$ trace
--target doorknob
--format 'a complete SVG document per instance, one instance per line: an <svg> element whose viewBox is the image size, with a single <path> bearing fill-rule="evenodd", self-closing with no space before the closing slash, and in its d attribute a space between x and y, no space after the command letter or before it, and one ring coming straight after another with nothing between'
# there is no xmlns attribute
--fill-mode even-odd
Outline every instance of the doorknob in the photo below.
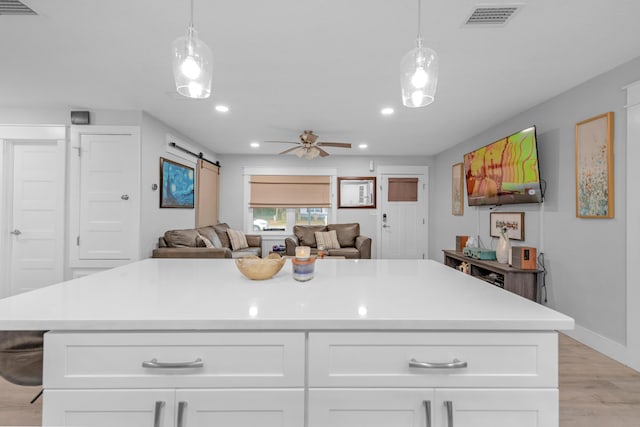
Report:
<svg viewBox="0 0 640 427"><path fill-rule="evenodd" d="M125 194L121 196L121 199L124 200L128 200L129 198L130 197L126 194Z"/></svg>
<svg viewBox="0 0 640 427"><path fill-rule="evenodd" d="M22 234L20 230L18 229L14 229L14 230L10 232L12 234L17 236Z"/></svg>
<svg viewBox="0 0 640 427"><path fill-rule="evenodd" d="M386 224L383 224L383 228L391 228L391 226Z"/></svg>

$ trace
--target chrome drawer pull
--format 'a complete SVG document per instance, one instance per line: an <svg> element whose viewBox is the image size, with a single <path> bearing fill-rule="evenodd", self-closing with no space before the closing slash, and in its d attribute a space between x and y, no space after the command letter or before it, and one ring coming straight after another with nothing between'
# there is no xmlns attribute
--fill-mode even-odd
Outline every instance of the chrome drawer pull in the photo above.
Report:
<svg viewBox="0 0 640 427"><path fill-rule="evenodd" d="M178 404L177 425L177 427L184 427L184 412L187 405L187 402L183 401L179 401Z"/></svg>
<svg viewBox="0 0 640 427"><path fill-rule="evenodd" d="M467 362L461 361L457 359L454 359L453 362L438 363L432 362L420 362L415 359L411 359L409 363L409 367L412 368L441 369L443 368L448 369L452 369L465 368L468 366Z"/></svg>
<svg viewBox="0 0 640 427"><path fill-rule="evenodd" d="M142 361L142 367L147 368L164 368L168 369L173 368L201 368L205 365L200 357L195 360L190 362L174 362L176 363L168 362L158 362L155 358L149 361Z"/></svg>
<svg viewBox="0 0 640 427"><path fill-rule="evenodd" d="M447 414L448 423L447 426L449 427L453 427L453 406L452 401L444 401L444 404L446 408Z"/></svg>
<svg viewBox="0 0 640 427"><path fill-rule="evenodd" d="M422 402L425 408L426 423L426 427L431 427L431 402L426 400Z"/></svg>
<svg viewBox="0 0 640 427"><path fill-rule="evenodd" d="M156 427L160 427L161 415L161 410L165 403L164 401L157 401L155 402L154 415L154 422L153 426Z"/></svg>

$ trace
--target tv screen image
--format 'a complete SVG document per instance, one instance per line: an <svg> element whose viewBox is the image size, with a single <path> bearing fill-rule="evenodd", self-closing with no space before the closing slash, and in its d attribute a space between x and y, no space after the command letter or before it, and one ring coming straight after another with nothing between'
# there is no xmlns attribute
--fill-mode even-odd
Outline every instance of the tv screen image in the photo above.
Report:
<svg viewBox="0 0 640 427"><path fill-rule="evenodd" d="M542 202L542 195L540 181L537 146L535 125L464 155L465 178L469 206L532 203Z"/></svg>

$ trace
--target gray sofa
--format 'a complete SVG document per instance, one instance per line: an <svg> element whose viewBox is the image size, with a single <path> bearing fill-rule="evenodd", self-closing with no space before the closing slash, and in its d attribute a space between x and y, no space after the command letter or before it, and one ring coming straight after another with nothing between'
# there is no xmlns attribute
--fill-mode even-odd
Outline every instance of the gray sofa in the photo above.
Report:
<svg viewBox="0 0 640 427"><path fill-rule="evenodd" d="M233 251L227 233L229 226L225 223L221 223L214 225L193 229L171 230L165 232L163 236L159 238L158 244L158 248L153 250L152 258L237 258L250 255L262 256L262 237L258 235L246 235L247 242L250 247ZM200 236L207 238L215 247L210 248L206 247L205 242Z"/></svg>
<svg viewBox="0 0 640 427"><path fill-rule="evenodd" d="M315 237L315 231L322 232L336 230L337 239L340 244L340 248L332 249L327 250L329 256L343 256L349 259L371 259L371 238L360 235L359 223L349 223L347 224L332 224L316 226L310 225L295 225L293 230L295 235L285 238L286 255L294 256L296 246L310 246L312 255L317 253L317 245Z"/></svg>

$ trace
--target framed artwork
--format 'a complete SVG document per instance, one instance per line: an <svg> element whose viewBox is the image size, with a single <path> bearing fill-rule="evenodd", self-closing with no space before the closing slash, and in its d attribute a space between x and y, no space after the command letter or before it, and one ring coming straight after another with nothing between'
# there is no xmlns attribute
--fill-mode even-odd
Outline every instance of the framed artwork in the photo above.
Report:
<svg viewBox="0 0 640 427"><path fill-rule="evenodd" d="M338 208L357 208L376 209L376 177L337 177L338 191Z"/></svg>
<svg viewBox="0 0 640 427"><path fill-rule="evenodd" d="M509 239L516 240L525 240L524 217L524 212L490 212L490 235L493 237L500 237L500 233L503 227L507 227L507 232L506 234Z"/></svg>
<svg viewBox="0 0 640 427"><path fill-rule="evenodd" d="M194 169L161 157L160 160L160 208L194 208Z"/></svg>
<svg viewBox="0 0 640 427"><path fill-rule="evenodd" d="M452 214L458 216L463 215L464 211L464 197L463 190L464 192L463 184L464 186L463 176L464 172L463 167L463 163L457 163L452 166Z"/></svg>
<svg viewBox="0 0 640 427"><path fill-rule="evenodd" d="M614 198L613 175L614 170L613 157L613 112L608 112L580 122L576 124L575 133L576 163L576 217L583 218L614 218Z"/></svg>

